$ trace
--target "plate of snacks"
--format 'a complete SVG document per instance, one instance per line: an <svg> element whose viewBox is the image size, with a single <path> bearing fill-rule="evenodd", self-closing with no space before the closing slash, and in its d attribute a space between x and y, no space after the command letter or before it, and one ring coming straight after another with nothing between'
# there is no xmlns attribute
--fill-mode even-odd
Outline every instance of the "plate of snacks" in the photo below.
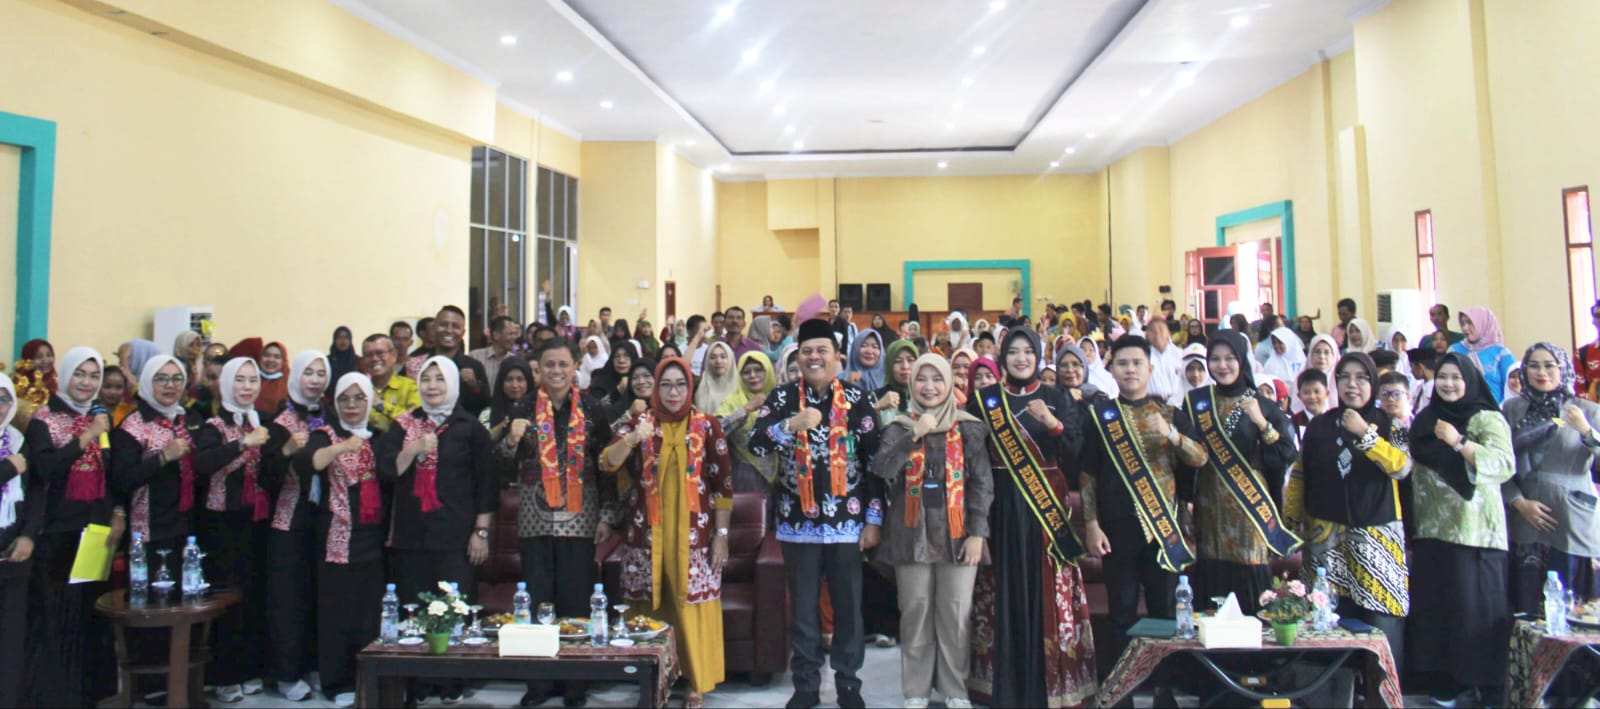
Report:
<svg viewBox="0 0 1600 709"><path fill-rule="evenodd" d="M656 638L668 627L666 623L656 619L641 615L637 615L625 622L628 632L628 637L637 640L647 640Z"/></svg>
<svg viewBox="0 0 1600 709"><path fill-rule="evenodd" d="M509 613L497 613L484 617L481 621L481 626L484 633L489 636L497 636L501 627L514 624L515 620L513 614Z"/></svg>
<svg viewBox="0 0 1600 709"><path fill-rule="evenodd" d="M1600 629L1600 599L1589 603L1578 606L1568 619L1570 625L1593 629Z"/></svg>
<svg viewBox="0 0 1600 709"><path fill-rule="evenodd" d="M590 637L589 624L589 618L563 618L558 621L560 639L569 640L585 639Z"/></svg>

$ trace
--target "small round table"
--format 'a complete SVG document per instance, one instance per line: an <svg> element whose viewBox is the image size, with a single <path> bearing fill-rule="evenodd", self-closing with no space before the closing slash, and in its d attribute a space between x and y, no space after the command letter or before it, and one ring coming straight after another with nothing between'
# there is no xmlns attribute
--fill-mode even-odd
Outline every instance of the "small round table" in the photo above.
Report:
<svg viewBox="0 0 1600 709"><path fill-rule="evenodd" d="M209 658L209 648L203 647L191 656L191 629L196 623L202 626L200 644L208 644L210 623L243 598L236 589L212 590L197 602L153 602L138 607L128 604L126 589L120 589L100 596L95 605L95 611L111 619L114 625L117 661L122 692L116 700L123 707L132 705L134 675L166 673L168 678L167 707L191 707L191 689L196 700L203 683L203 666ZM168 628L171 632L167 665L135 665L125 637L125 628Z"/></svg>

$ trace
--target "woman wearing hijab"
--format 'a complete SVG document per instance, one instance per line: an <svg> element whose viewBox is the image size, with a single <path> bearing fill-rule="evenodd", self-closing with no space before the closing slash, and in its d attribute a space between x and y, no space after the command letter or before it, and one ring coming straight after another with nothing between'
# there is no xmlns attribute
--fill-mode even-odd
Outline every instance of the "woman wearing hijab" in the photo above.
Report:
<svg viewBox="0 0 1600 709"><path fill-rule="evenodd" d="M772 364L762 352L746 352L739 359L739 387L722 402L714 412L722 431L733 446L732 472L733 490L737 492L752 491L767 492L776 474L776 460L761 458L748 451L748 443L752 428L766 399L777 385L776 375Z"/></svg>
<svg viewBox="0 0 1600 709"><path fill-rule="evenodd" d="M1397 326L1389 325L1384 329L1381 347L1397 353L1399 358L1394 370L1403 374L1410 380L1414 379L1410 362L1407 334Z"/></svg>
<svg viewBox="0 0 1600 709"><path fill-rule="evenodd" d="M999 365L987 357L979 357L973 361L972 365L969 369L968 382L969 396L968 394L969 410L975 393L984 388L995 385L1001 381L1001 371Z"/></svg>
<svg viewBox="0 0 1600 709"><path fill-rule="evenodd" d="M991 565L980 570L974 594L975 655L968 686L977 701L995 706L1068 706L1089 702L1096 692L1095 664L1087 601L1070 529L1048 530L1035 510L1036 499L1029 493L1029 481L1041 484L1056 502L1065 502L1070 491L1062 469L1075 472L1083 433L1080 410L1059 390L1041 386L1043 343L1030 327L1014 327L1001 342L1004 381L972 392L967 412L985 421L990 407L1035 454L1026 463L1007 462L992 445L990 453L996 498L989 515ZM980 358L973 371L991 366ZM996 434L990 424L990 442Z"/></svg>
<svg viewBox="0 0 1600 709"><path fill-rule="evenodd" d="M920 354L914 343L909 340L896 340L889 343L884 358L886 365L886 376L882 387L876 390L877 406L881 420L886 423L904 415L908 410L911 398L909 390L913 364Z"/></svg>
<svg viewBox="0 0 1600 709"><path fill-rule="evenodd" d="M979 358L971 348L963 348L953 352L950 358L955 396L959 407L965 409L969 394L970 372L973 362Z"/></svg>
<svg viewBox="0 0 1600 709"><path fill-rule="evenodd" d="M185 330L178 333L175 337L171 352L174 357L184 366L192 384L198 377L199 366L206 355L206 344L200 333L193 330Z"/></svg>
<svg viewBox="0 0 1600 709"><path fill-rule="evenodd" d="M185 420L190 417L197 427L205 420L188 416L181 403L186 381L183 366L175 357L156 354L146 360L139 378L137 407L111 435L111 480L117 494L128 499L128 522L130 531L143 537L151 579L157 578L163 559L172 578L181 578L181 554L170 553L163 558L156 551L178 552L191 531L190 515L196 501L195 446Z"/></svg>
<svg viewBox="0 0 1600 709"><path fill-rule="evenodd" d="M441 581L456 583L464 598L476 597L475 567L487 560L490 519L498 504L498 483L491 457L492 442L486 429L460 403L460 378L458 366L446 356L431 356L425 362L419 375L420 408L401 416L379 440L375 456L381 479L394 482L393 523L389 541L392 569L400 599L412 603L421 592L434 590ZM441 695L449 702L461 695L459 681L443 685Z"/></svg>
<svg viewBox="0 0 1600 709"><path fill-rule="evenodd" d="M197 542L208 554L204 561L205 578L214 585L239 589L244 597L217 622L216 657L208 675L216 682L217 700L231 704L242 699L247 681L252 694L259 692L264 660L259 640L264 630L262 621L265 609L262 571L265 557L265 529L272 501L262 487L263 450L283 445L284 440L272 441L254 405L260 387L259 368L250 358L234 358L223 366L219 379L220 414L205 420L193 433L195 441L194 471L200 481L201 509L196 512Z"/></svg>
<svg viewBox="0 0 1600 709"><path fill-rule="evenodd" d="M971 706L966 690L972 650L972 598L979 565L988 561L986 545L994 486L987 445L988 427L956 405L952 371L942 357L931 353L914 360L907 416L892 420L871 463L873 473L886 481L890 503L885 518L883 543L876 549L875 560L894 567L900 612L899 634L902 644L902 691L909 705L926 701L936 686L950 707Z"/></svg>
<svg viewBox="0 0 1600 709"><path fill-rule="evenodd" d="M266 678L276 682L278 691L290 701L299 701L311 695L311 684L304 679L315 669L313 651L314 608L317 579L310 572L315 570L315 523L324 496L322 484L309 470L291 467L292 458L308 443L311 433L323 427L329 416L323 405L330 368L327 357L312 349L298 353L289 366L286 391L288 398L278 406L269 425L269 438L281 444L267 447L263 455L263 486L275 501L267 536L266 574L268 651L266 661Z"/></svg>
<svg viewBox="0 0 1600 709"><path fill-rule="evenodd" d="M716 412L723 402L739 389L739 375L735 367L736 356L731 346L720 339L709 344L706 352L703 378L697 384L697 389L694 394L694 407L705 412Z"/></svg>
<svg viewBox="0 0 1600 709"><path fill-rule="evenodd" d="M1448 351L1463 355L1479 370L1487 384L1489 392L1497 402L1503 402L1506 396L1512 368L1516 363L1516 358L1505 345L1496 316L1487 307L1475 306L1463 309L1458 318L1464 339L1449 346Z"/></svg>
<svg viewBox="0 0 1600 709"><path fill-rule="evenodd" d="M1380 341L1375 330L1369 322L1361 318L1355 318L1346 325L1346 352L1352 352L1371 353L1379 348Z"/></svg>
<svg viewBox="0 0 1600 709"><path fill-rule="evenodd" d="M643 358L654 358L658 356L661 345L649 320L640 319L636 324L634 336L634 341L640 345Z"/></svg>
<svg viewBox="0 0 1600 709"><path fill-rule="evenodd" d="M974 334L968 324L966 316L959 311L953 311L947 316L945 323L950 339L950 346L954 352L964 349L970 349L974 343Z"/></svg>
<svg viewBox="0 0 1600 709"><path fill-rule="evenodd" d="M534 390L536 379L528 362L517 355L503 360L495 382L490 405L479 416L479 422L487 428L492 440L499 441L507 434L511 421L518 418L531 420L533 399L531 395Z"/></svg>
<svg viewBox="0 0 1600 709"><path fill-rule="evenodd" d="M1083 337L1078 342L1081 353L1086 359L1085 364L1087 369L1088 383L1109 397L1119 390L1115 377L1109 371L1106 366L1100 345L1095 339L1088 337Z"/></svg>
<svg viewBox="0 0 1600 709"><path fill-rule="evenodd" d="M1394 442L1391 421L1378 407L1376 366L1365 353L1351 353L1340 359L1335 377L1338 404L1313 420L1303 436L1300 459L1291 471L1282 512L1287 528L1298 531L1305 544L1305 562L1301 570L1307 580L1314 580L1317 568L1326 568L1327 578L1339 594L1338 614L1368 623L1384 632L1397 663L1403 662L1405 616L1410 612L1405 536L1399 507L1400 481L1411 474L1412 461Z"/></svg>
<svg viewBox="0 0 1600 709"><path fill-rule="evenodd" d="M1209 374L1215 385L1190 390L1177 420L1178 431L1207 448L1209 461L1195 472L1194 524L1198 558L1196 596L1205 598L1236 593L1244 613L1255 614L1260 594L1271 588L1271 561L1293 554L1301 545L1300 539L1283 527L1279 512L1285 472L1294 462L1298 453L1288 417L1275 401L1260 396L1255 388L1250 352L1244 334L1227 329L1212 336L1207 346ZM1222 435L1206 435L1209 430Z"/></svg>
<svg viewBox="0 0 1600 709"><path fill-rule="evenodd" d="M649 409L637 417L604 452L602 468L613 473L627 466L631 483L624 495L627 513L622 550L622 596L641 612L673 625L688 687L683 705L693 708L703 706L703 696L725 679L720 578L728 557L727 528L732 515L734 486L727 442L717 418L700 411L691 404L692 376L690 364L681 359L662 361L655 373L658 384ZM750 352L743 357L766 360L760 352ZM771 381L770 364L766 364L766 378Z"/></svg>
<svg viewBox="0 0 1600 709"><path fill-rule="evenodd" d="M25 456L26 446L24 435L11 425L18 408L17 394L9 376L0 373L0 705L19 706L22 689L31 682L24 669L27 649L27 628L29 613L28 586L35 544L44 522L44 482L31 473Z"/></svg>
<svg viewBox="0 0 1600 709"><path fill-rule="evenodd" d="M283 344L271 341L261 348L259 362L261 369L262 383L257 408L263 411L277 411L283 401L289 398L290 385L288 376L286 376L287 352Z"/></svg>
<svg viewBox="0 0 1600 709"><path fill-rule="evenodd" d="M336 415L312 431L305 445L296 453L293 464L300 475L314 475L327 493L327 503L317 511L312 561L317 574L316 654L323 694L341 707L354 706L357 653L379 637L384 576L383 549L386 515L385 494L380 483L369 422L375 396L371 382L365 374L350 373L343 376L333 390Z"/></svg>
<svg viewBox="0 0 1600 709"><path fill-rule="evenodd" d="M53 346L48 341L41 339L33 339L23 345L20 359L31 361L35 377L38 377L37 383L43 385L46 390L53 395L58 389L58 378L56 364L56 354Z"/></svg>
<svg viewBox="0 0 1600 709"><path fill-rule="evenodd" d="M1505 415L1512 427L1517 464L1516 476L1501 487L1507 506L1519 514L1510 515L1510 539L1514 552L1513 593L1515 612L1541 613L1542 589L1547 571L1555 571L1581 601L1600 597L1600 564L1600 516L1594 503L1595 489L1590 473L1600 448L1600 405L1575 397L1576 372L1565 349L1543 341L1528 348L1523 359L1523 395L1504 404Z"/></svg>
<svg viewBox="0 0 1600 709"><path fill-rule="evenodd" d="M783 347L779 352L777 357L772 360L778 385L783 386L793 384L799 381L798 352L798 346L792 342Z"/></svg>
<svg viewBox="0 0 1600 709"><path fill-rule="evenodd" d="M339 326L334 332L328 355L328 359L331 369L329 381L336 381L345 374L352 372L359 371L359 358L354 348L351 330L345 326Z"/></svg>
<svg viewBox="0 0 1600 709"><path fill-rule="evenodd" d="M1059 351L1056 366L1058 381L1057 386L1073 401L1083 405L1106 398L1108 394L1089 381L1089 370L1085 363L1086 357L1084 351L1068 340Z"/></svg>
<svg viewBox="0 0 1600 709"><path fill-rule="evenodd" d="M618 429L647 408L655 389L654 371L658 364L654 359L642 358L634 361L628 380L628 387L623 397L604 409L605 420L609 421L613 437Z"/></svg>
<svg viewBox="0 0 1600 709"><path fill-rule="evenodd" d="M628 375L639 356L632 346L626 344L612 349L606 365L591 373L588 393L597 399L602 406L609 406L625 396L625 385Z"/></svg>
<svg viewBox="0 0 1600 709"><path fill-rule="evenodd" d="M582 344L582 355L578 370L579 378L579 387L586 390L592 386L593 376L607 365L610 359L611 347L605 339L597 335L589 335L584 338Z"/></svg>
<svg viewBox="0 0 1600 709"><path fill-rule="evenodd" d="M1335 369L1339 361L1339 346L1331 335L1321 334L1314 337L1309 348L1305 368L1315 369L1324 373L1331 381L1335 378Z"/></svg>
<svg viewBox="0 0 1600 709"><path fill-rule="evenodd" d="M153 341L142 339L134 339L123 343L117 350L118 361L135 385L143 372L144 365L152 358L161 354L159 347Z"/></svg>
<svg viewBox="0 0 1600 709"><path fill-rule="evenodd" d="M132 396L134 385L124 368L110 364L105 369L102 376L102 389L98 398L103 408L107 409L110 413L112 427L119 425L123 419L135 409L134 399Z"/></svg>
<svg viewBox="0 0 1600 709"><path fill-rule="evenodd" d="M1477 368L1463 355L1452 352L1441 358L1435 378L1434 398L1417 418L1411 430L1410 449L1416 463L1413 485L1417 532L1412 544L1413 593L1429 602L1417 604L1409 624L1411 671L1447 674L1447 680L1432 692L1436 698L1453 699L1469 686L1500 686L1503 682L1510 622L1505 584L1509 573L1507 524L1500 486L1513 478L1516 467L1510 428Z"/></svg>
<svg viewBox="0 0 1600 709"><path fill-rule="evenodd" d="M1204 344L1207 340L1204 322L1198 319L1188 319L1183 327L1186 338L1186 346L1196 344Z"/></svg>
<svg viewBox="0 0 1600 709"><path fill-rule="evenodd" d="M32 692L36 704L83 705L100 699L105 687L114 687L109 626L92 612L94 600L108 589L105 583L68 584L83 530L91 523L111 527L106 547L114 551L126 526L125 504L108 483L110 456L100 443L109 440L110 419L96 401L103 382L103 360L93 349L81 347L68 350L58 363L66 382L27 425L27 457L34 480L47 486L42 505L45 524L35 538L34 599L44 604L32 610L33 624L30 670Z"/></svg>
<svg viewBox="0 0 1600 709"><path fill-rule="evenodd" d="M1271 331L1270 337L1272 352L1262 369L1262 373L1275 377L1284 382L1296 382L1299 373L1305 366L1306 358L1300 338L1290 328L1280 327Z"/></svg>
<svg viewBox="0 0 1600 709"><path fill-rule="evenodd" d="M850 345L848 358L843 376L846 381L859 385L869 391L876 391L884 385L884 343L882 335L876 330L869 328L860 331Z"/></svg>

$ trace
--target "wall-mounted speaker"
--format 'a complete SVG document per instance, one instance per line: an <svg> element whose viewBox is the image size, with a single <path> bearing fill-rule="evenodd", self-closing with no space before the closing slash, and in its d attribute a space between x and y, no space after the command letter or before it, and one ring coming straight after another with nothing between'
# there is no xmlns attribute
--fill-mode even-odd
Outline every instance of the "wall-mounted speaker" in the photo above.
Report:
<svg viewBox="0 0 1600 709"><path fill-rule="evenodd" d="M887 312L891 310L891 285L886 283L874 283L866 285L865 300L865 310L869 312Z"/></svg>
<svg viewBox="0 0 1600 709"><path fill-rule="evenodd" d="M864 296L862 284L845 284L841 283L838 287L838 297L841 307L849 307L858 312L864 311Z"/></svg>

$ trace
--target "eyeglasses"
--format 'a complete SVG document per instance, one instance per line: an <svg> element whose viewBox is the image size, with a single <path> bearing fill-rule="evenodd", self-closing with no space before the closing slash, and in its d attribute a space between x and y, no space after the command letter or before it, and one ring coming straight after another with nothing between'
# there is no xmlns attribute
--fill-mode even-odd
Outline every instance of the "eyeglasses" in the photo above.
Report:
<svg viewBox="0 0 1600 709"><path fill-rule="evenodd" d="M363 406L367 404L369 400L365 395L360 395L352 396L347 395L337 397L336 403L342 406L359 405Z"/></svg>
<svg viewBox="0 0 1600 709"><path fill-rule="evenodd" d="M666 391L688 390L688 386L687 382L664 382L658 382L657 388Z"/></svg>
<svg viewBox="0 0 1600 709"><path fill-rule="evenodd" d="M157 375L152 378L152 383L157 386L181 386L187 379L181 375Z"/></svg>
<svg viewBox="0 0 1600 709"><path fill-rule="evenodd" d="M1389 391L1380 393L1380 398L1387 400L1399 400L1409 395L1408 392L1395 390L1396 391Z"/></svg>

